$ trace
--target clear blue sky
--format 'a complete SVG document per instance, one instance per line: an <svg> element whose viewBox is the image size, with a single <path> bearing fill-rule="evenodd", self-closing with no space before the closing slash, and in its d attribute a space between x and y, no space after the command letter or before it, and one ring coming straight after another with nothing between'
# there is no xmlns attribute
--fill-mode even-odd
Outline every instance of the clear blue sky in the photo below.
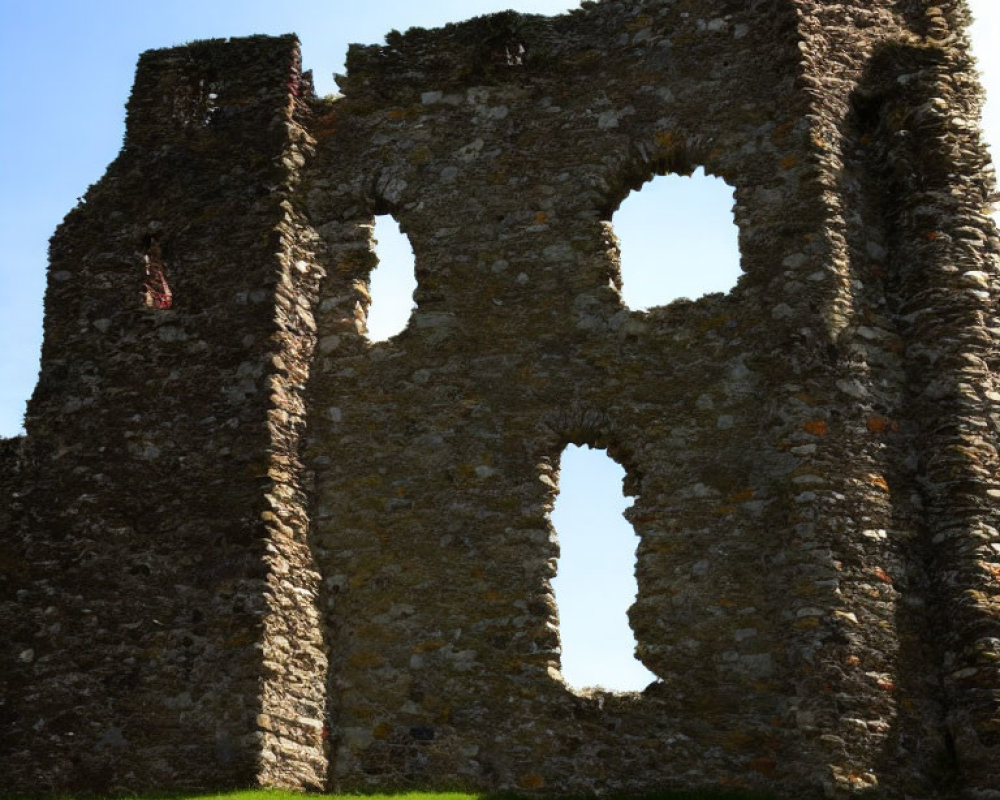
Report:
<svg viewBox="0 0 1000 800"><path fill-rule="evenodd" d="M139 52L200 39L264 33L299 33L306 67L313 69L319 93L334 92L332 73L342 71L348 42L377 43L390 28L430 27L508 8L531 13L555 14L579 5L571 0L376 0L364 3L339 0L172 0L164 2L133 0L0 0L0 331L0 437L19 433L25 402L35 383L41 339L41 301L44 289L47 241L58 223L116 155L122 140L124 109ZM567 677L577 686L599 682L612 687L641 686L645 675L635 667L623 612L635 590L630 581L636 539L622 518L621 469L600 454L572 451L563 458L562 495L554 518L563 546L557 592L561 612ZM669 182L657 180L627 202L613 220L622 243L627 301L631 296L694 295L731 286L738 264L728 189L712 179L682 203L694 216L669 235L672 261L700 266L686 272L705 277L705 284L684 286L657 284L657 270L643 270L665 250L650 233L666 234L658 208L672 206ZM971 5L979 20L973 34L988 90L1000 95L1000 4L995 0L972 0ZM720 245L712 255L702 247L686 252L677 249L686 229L700 242L715 241ZM986 108L987 139L1000 142L1000 114L994 103ZM592 591L597 580L605 582L601 592ZM608 633L598 627L611 617Z"/></svg>

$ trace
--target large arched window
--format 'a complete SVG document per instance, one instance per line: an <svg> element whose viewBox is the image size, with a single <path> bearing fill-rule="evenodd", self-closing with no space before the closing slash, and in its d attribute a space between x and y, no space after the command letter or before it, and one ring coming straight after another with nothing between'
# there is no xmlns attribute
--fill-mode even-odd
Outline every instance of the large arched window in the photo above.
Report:
<svg viewBox="0 0 1000 800"><path fill-rule="evenodd" d="M627 613L636 596L635 572L637 537L622 513L628 504L622 492L623 469L603 451L570 445L562 453L559 480L559 492L551 518L560 542L560 555L553 587L559 615L563 678L572 690L599 688L616 691L640 691L656 679L635 657L635 637L628 623Z"/></svg>
<svg viewBox="0 0 1000 800"><path fill-rule="evenodd" d="M632 310L643 310L667 304L682 297L694 299L711 292L727 292L732 289L741 273L737 232L732 209L734 200L732 188L721 179L707 175L701 167L689 177L673 174L657 176L626 197L611 219L620 245L623 301Z"/></svg>

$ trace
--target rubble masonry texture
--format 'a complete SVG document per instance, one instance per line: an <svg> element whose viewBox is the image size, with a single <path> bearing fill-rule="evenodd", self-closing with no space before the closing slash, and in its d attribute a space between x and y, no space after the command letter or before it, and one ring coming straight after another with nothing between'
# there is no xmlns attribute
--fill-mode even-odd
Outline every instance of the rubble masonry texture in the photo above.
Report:
<svg viewBox="0 0 1000 800"><path fill-rule="evenodd" d="M639 0L603 1L554 19L506 13L350 49L342 98L315 98L293 37L219 40L145 53L140 60L121 154L52 238L41 377L26 414L27 437L0 442L0 628L0 773L3 790L33 794L141 792L249 786L352 790L458 787L555 794L707 787L765 789L781 796L1000 797L1000 279L997 232L987 213L994 179L978 130L979 91L964 32L968 11L960 0ZM641 660L659 680L637 694L572 693L560 679L558 622L550 584L559 552L548 514L557 491L560 453L569 442L604 448L625 468L638 544L638 599L629 613ZM733 291L637 312L622 305L612 214L626 195L656 175L703 168L734 187L743 275ZM397 218L416 252L416 308L405 331L385 343L366 339L372 216L386 212ZM142 305L142 256L155 235L175 298L169 311Z"/></svg>

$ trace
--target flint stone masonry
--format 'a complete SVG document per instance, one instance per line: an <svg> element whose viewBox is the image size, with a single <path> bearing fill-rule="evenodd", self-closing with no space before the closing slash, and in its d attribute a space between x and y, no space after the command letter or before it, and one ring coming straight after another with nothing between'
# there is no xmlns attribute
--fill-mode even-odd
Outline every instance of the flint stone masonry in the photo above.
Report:
<svg viewBox="0 0 1000 800"><path fill-rule="evenodd" d="M761 788L781 797L1000 798L1000 280L997 233L988 213L994 175L978 133L979 90L967 45L962 1L648 0L594 3L555 19L506 12L439 29L390 33L384 46L351 47L342 98L315 98L293 37L201 42L141 56L122 153L52 238L42 373L26 417L27 436L0 447L1 545L0 768L6 790L36 794L138 792L259 786L356 791L456 787L548 794L691 788ZM604 448L624 467L638 545L638 597L630 612L639 658L659 679L640 694L574 693L561 681L558 619L550 585L559 549L548 515L558 488L560 455L569 442ZM734 186L743 275L733 291L637 312L623 306L612 215L624 197L655 175L701 168ZM366 338L374 214L394 215L415 249L416 308L405 331L383 343ZM143 256L155 236L174 298L170 310L143 305Z"/></svg>

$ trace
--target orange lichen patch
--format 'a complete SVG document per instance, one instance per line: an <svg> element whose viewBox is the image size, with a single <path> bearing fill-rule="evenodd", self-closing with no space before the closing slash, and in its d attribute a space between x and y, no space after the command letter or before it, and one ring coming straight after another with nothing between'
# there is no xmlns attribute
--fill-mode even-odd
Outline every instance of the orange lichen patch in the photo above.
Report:
<svg viewBox="0 0 1000 800"><path fill-rule="evenodd" d="M545 212L538 212L535 216L535 222L540 224L545 222L549 219L549 215Z"/></svg>
<svg viewBox="0 0 1000 800"><path fill-rule="evenodd" d="M747 748L755 744L757 738L745 732L734 732L725 736L725 744L728 749L740 749Z"/></svg>
<svg viewBox="0 0 1000 800"><path fill-rule="evenodd" d="M338 130L338 121L336 112L330 112L314 120L309 131L317 141L321 141L333 135Z"/></svg>
<svg viewBox="0 0 1000 800"><path fill-rule="evenodd" d="M797 595L804 597L813 596L821 592L812 579L801 579L795 582L794 590Z"/></svg>
<svg viewBox="0 0 1000 800"><path fill-rule="evenodd" d="M883 417L872 417L867 420L866 426L869 432L881 434L886 432L887 420Z"/></svg>
<svg viewBox="0 0 1000 800"><path fill-rule="evenodd" d="M668 148L672 147L675 143L675 137L672 131L662 131L654 135L654 141L659 147Z"/></svg>
<svg viewBox="0 0 1000 800"><path fill-rule="evenodd" d="M377 740L383 740L388 739L392 732L392 727L390 724L383 722L376 726L373 731L373 737Z"/></svg>
<svg viewBox="0 0 1000 800"><path fill-rule="evenodd" d="M493 591L488 591L483 594L484 599L490 602L497 602L503 599L503 595L497 592Z"/></svg>
<svg viewBox="0 0 1000 800"><path fill-rule="evenodd" d="M893 692L897 690L897 685L893 682L887 679L880 679L882 678L876 680L876 685L880 688L886 691Z"/></svg>
<svg viewBox="0 0 1000 800"><path fill-rule="evenodd" d="M748 764L749 768L763 775L768 776L773 775L777 767L776 761L773 758L763 757L751 760Z"/></svg>
<svg viewBox="0 0 1000 800"><path fill-rule="evenodd" d="M875 567L872 571L875 576L881 581L888 584L892 585L892 578L886 571L879 567Z"/></svg>
<svg viewBox="0 0 1000 800"><path fill-rule="evenodd" d="M735 507L731 505L722 505L724 506L719 506L713 509L712 513L716 515L727 515L731 514L735 512Z"/></svg>
<svg viewBox="0 0 1000 800"><path fill-rule="evenodd" d="M789 155L782 159L779 163L780 169L788 169L796 165L799 160L798 156L793 155Z"/></svg>
<svg viewBox="0 0 1000 800"><path fill-rule="evenodd" d="M411 148L408 154L407 158L410 163L418 166L427 163L432 157L432 152L429 147L422 146Z"/></svg>
<svg viewBox="0 0 1000 800"><path fill-rule="evenodd" d="M246 646L256 642L256 636L251 632L241 632L234 635L225 640L222 646L225 649L232 649Z"/></svg>
<svg viewBox="0 0 1000 800"><path fill-rule="evenodd" d="M390 109L387 113L388 120L397 121L408 119L421 113L422 109L414 107L409 108L398 108Z"/></svg>
<svg viewBox="0 0 1000 800"><path fill-rule="evenodd" d="M359 571L350 577L348 584L350 588L358 588L366 583L371 577L374 571L370 569L359 570Z"/></svg>
<svg viewBox="0 0 1000 800"><path fill-rule="evenodd" d="M379 654L372 651L363 651L353 654L347 661L348 665L354 668L367 669L383 666L384 660Z"/></svg>
<svg viewBox="0 0 1000 800"><path fill-rule="evenodd" d="M981 566L1000 584L1000 565L994 564L987 562L980 562Z"/></svg>
<svg viewBox="0 0 1000 800"><path fill-rule="evenodd" d="M772 138L776 143L787 137L794 127L795 123L794 121L790 121L777 126L772 133Z"/></svg>
<svg viewBox="0 0 1000 800"><path fill-rule="evenodd" d="M652 26L655 21L653 17L647 14L640 14L631 22L625 25L626 30L633 32Z"/></svg>
<svg viewBox="0 0 1000 800"><path fill-rule="evenodd" d="M858 666L861 664L861 660L859 656L855 655L850 655L844 658L844 662L851 666Z"/></svg>
<svg viewBox="0 0 1000 800"><path fill-rule="evenodd" d="M729 503L735 503L747 502L753 499L755 495L755 490L751 489L747 489L727 498Z"/></svg>
<svg viewBox="0 0 1000 800"><path fill-rule="evenodd" d="M887 481L882 475L875 473L868 473L866 477L867 482L888 494L890 490Z"/></svg>
<svg viewBox="0 0 1000 800"><path fill-rule="evenodd" d="M931 231L926 234L926 239L929 241L935 241L940 238L941 234L935 231Z"/></svg>
<svg viewBox="0 0 1000 800"><path fill-rule="evenodd" d="M701 321L699 325L699 331L704 332L717 329L722 327L729 323L732 319L732 315L727 313L716 314Z"/></svg>
<svg viewBox="0 0 1000 800"><path fill-rule="evenodd" d="M417 644L413 649L413 653L422 653L437 650L445 646L446 642L443 640L431 640Z"/></svg>
<svg viewBox="0 0 1000 800"><path fill-rule="evenodd" d="M524 789L538 789L544 786L545 784L544 778L536 773L529 773L518 778L518 785Z"/></svg>
<svg viewBox="0 0 1000 800"><path fill-rule="evenodd" d="M876 416L868 419L866 425L869 432L877 434L894 433L899 432L899 426L897 422L884 417Z"/></svg>
<svg viewBox="0 0 1000 800"><path fill-rule="evenodd" d="M804 422L803 429L808 433L815 436L824 436L828 434L829 430L827 423L822 420L812 420Z"/></svg>

